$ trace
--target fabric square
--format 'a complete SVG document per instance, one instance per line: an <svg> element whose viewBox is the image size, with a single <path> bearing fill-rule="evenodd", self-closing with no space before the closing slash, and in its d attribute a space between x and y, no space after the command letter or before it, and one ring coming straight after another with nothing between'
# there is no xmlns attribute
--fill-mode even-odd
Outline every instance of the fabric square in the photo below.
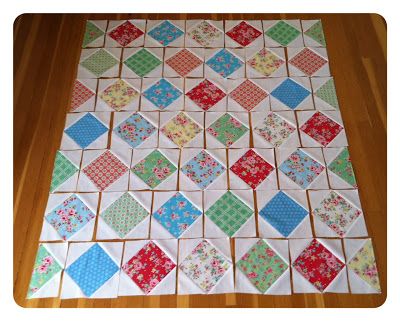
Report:
<svg viewBox="0 0 400 321"><path fill-rule="evenodd" d="M166 108L176 100L182 95L181 91L179 90L173 85L168 81L166 79L162 78L149 88L144 91L143 96L147 98L151 102L160 109L162 110Z"/></svg>
<svg viewBox="0 0 400 321"><path fill-rule="evenodd" d="M110 279L113 275L119 271L119 267L102 248L101 246L96 243L68 267L65 271L79 287L87 298L91 296Z"/></svg>
<svg viewBox="0 0 400 321"><path fill-rule="evenodd" d="M150 241L141 249L127 262L122 267L122 269L129 277L145 294L149 294L177 265L165 254L163 250L152 241Z"/></svg>
<svg viewBox="0 0 400 321"><path fill-rule="evenodd" d="M147 210L136 200L127 192L126 192L121 196L102 212L100 215L107 225L111 228L117 233L120 238L123 238L146 218L149 214Z"/></svg>
<svg viewBox="0 0 400 321"><path fill-rule="evenodd" d="M259 215L285 237L289 236L308 214L308 211L306 210L290 197L285 193L280 191L259 211Z"/></svg>
<svg viewBox="0 0 400 321"><path fill-rule="evenodd" d="M352 205L341 196L332 190L321 202L319 207L313 210L313 214L317 217L328 226L342 238L350 228L354 222L362 213L361 211Z"/></svg>
<svg viewBox="0 0 400 321"><path fill-rule="evenodd" d="M247 79L243 82L229 94L230 97L246 110L250 111L260 103L266 98L268 97L268 94L262 89L253 82Z"/></svg>
<svg viewBox="0 0 400 321"><path fill-rule="evenodd" d="M83 172L89 179L100 191L104 190L117 180L128 171L128 167L122 162L112 153L108 150L107 150L83 169Z"/></svg>
<svg viewBox="0 0 400 321"><path fill-rule="evenodd" d="M248 65L258 72L263 75L269 77L286 62L273 53L265 48L263 48L250 59L247 61Z"/></svg>
<svg viewBox="0 0 400 321"><path fill-rule="evenodd" d="M50 189L50 192L54 192L58 187L64 183L76 173L78 172L78 168L62 153L59 151L57 151L55 159Z"/></svg>
<svg viewBox="0 0 400 321"><path fill-rule="evenodd" d="M242 21L234 27L227 32L226 31L226 35L227 35L239 44L244 47L247 46L260 36L262 33L258 30L249 24L244 21Z"/></svg>
<svg viewBox="0 0 400 321"><path fill-rule="evenodd" d="M229 190L224 195L217 200L204 214L223 231L227 236L232 237L247 221L254 213L254 211Z"/></svg>
<svg viewBox="0 0 400 321"><path fill-rule="evenodd" d="M287 46L289 44L294 40L300 35L300 31L284 21L282 21L282 20L278 22L273 26L266 31L265 34L266 35L278 43L283 46Z"/></svg>
<svg viewBox="0 0 400 321"><path fill-rule="evenodd" d="M350 260L347 265L347 267L378 292L381 292L378 272L375 258L372 243L370 238L364 244Z"/></svg>
<svg viewBox="0 0 400 321"><path fill-rule="evenodd" d="M317 90L315 93L315 96L321 99L336 109L339 109L339 105L337 97L336 92L335 86L333 78L331 78L324 84L319 88Z"/></svg>
<svg viewBox="0 0 400 321"><path fill-rule="evenodd" d="M173 142L178 146L182 147L192 140L195 137L199 134L202 130L199 125L183 112L181 112L178 114L168 122L161 128L161 132L169 138Z"/></svg>
<svg viewBox="0 0 400 321"><path fill-rule="evenodd" d="M227 77L243 66L243 62L232 53L226 49L222 49L219 51L206 62L206 64L218 74L225 78Z"/></svg>
<svg viewBox="0 0 400 321"><path fill-rule="evenodd" d="M114 127L114 132L124 141L129 144L133 148L134 148L141 144L153 134L156 130L155 126L154 126L147 120L143 116L138 113L134 113L121 123L115 128Z"/></svg>
<svg viewBox="0 0 400 321"><path fill-rule="evenodd" d="M152 71L157 67L162 64L162 61L153 54L144 48L143 48L138 51L129 57L123 63L136 74L140 77L144 77L145 76Z"/></svg>
<svg viewBox="0 0 400 321"><path fill-rule="evenodd" d="M214 137L220 142L227 147L231 146L235 142L239 139L246 133L250 130L245 126L238 120L226 112L225 114L215 121L212 125L207 128L207 132Z"/></svg>
<svg viewBox="0 0 400 321"><path fill-rule="evenodd" d="M323 292L332 282L344 267L344 263L340 261L337 257L322 244L315 239L312 240L312 241L295 260L292 264L293 268L298 272L321 292Z"/></svg>
<svg viewBox="0 0 400 321"><path fill-rule="evenodd" d="M172 235L176 238L179 238L203 213L196 207L183 195L179 192L178 192L173 196L156 211L153 214L153 218L165 228Z"/></svg>
<svg viewBox="0 0 400 321"><path fill-rule="evenodd" d="M290 124L277 114L272 112L268 114L268 115L260 124L256 126L254 130L258 134L262 137L274 147L279 147L289 138L292 133L296 131L296 128Z"/></svg>
<svg viewBox="0 0 400 321"><path fill-rule="evenodd" d="M55 258L46 248L46 247L40 244L38 250L35 260L32 274L27 294L27 298L30 298L39 290L58 273L63 270L62 268Z"/></svg>
<svg viewBox="0 0 400 321"><path fill-rule="evenodd" d="M105 50L104 49L100 49L94 53L80 63L80 65L84 67L98 77L98 78L102 76L105 72L113 67L119 63L117 59Z"/></svg>
<svg viewBox="0 0 400 321"><path fill-rule="evenodd" d="M70 109L71 112L74 111L91 98L96 94L90 89L83 84L78 80L75 80L73 89L72 93Z"/></svg>
<svg viewBox="0 0 400 321"><path fill-rule="evenodd" d="M333 140L334 140L339 133L343 130L343 127L325 115L320 112L315 112L311 118L300 127L301 130L312 138L319 143L325 147Z"/></svg>
<svg viewBox="0 0 400 321"><path fill-rule="evenodd" d="M91 220L95 218L95 214L90 209L76 194L74 194L64 200L64 201L45 216L45 220L53 227L64 241L68 240L75 234L88 224Z"/></svg>
<svg viewBox="0 0 400 321"><path fill-rule="evenodd" d="M299 53L289 60L289 63L297 68L301 71L308 76L311 76L324 66L328 61L313 51L308 48L305 48L299 52Z"/></svg>
<svg viewBox="0 0 400 321"><path fill-rule="evenodd" d="M177 169L159 150L154 150L147 156L134 166L131 169L133 173L137 176L150 187L154 188L164 181L176 171Z"/></svg>
<svg viewBox="0 0 400 321"><path fill-rule="evenodd" d="M99 28L92 22L90 21L86 21L86 26L83 41L82 47L84 48L86 47L95 40L104 35L104 31L103 31Z"/></svg>
<svg viewBox="0 0 400 321"><path fill-rule="evenodd" d="M184 77L203 63L202 60L188 50L187 49L183 49L176 54L165 61L165 63L178 73L181 77Z"/></svg>
<svg viewBox="0 0 400 321"><path fill-rule="evenodd" d="M321 21L319 20L314 24L310 27L310 28L305 31L304 30L304 34L311 38L321 45L325 47L326 45L324 34Z"/></svg>
<svg viewBox="0 0 400 321"><path fill-rule="evenodd" d="M148 36L149 35L154 39L160 43L161 45L166 46L177 39L177 38L181 37L184 33L183 31L170 22L166 20L148 32Z"/></svg>
<svg viewBox="0 0 400 321"><path fill-rule="evenodd" d="M225 172L225 167L221 164L213 157L204 150L202 150L199 154L194 157L181 168L182 173L184 174L198 186L199 188L204 189L206 188Z"/></svg>
<svg viewBox="0 0 400 321"><path fill-rule="evenodd" d="M100 94L100 98L107 103L108 106L112 108L116 111L120 111L127 105L132 102L132 100L138 97L139 93L126 82L120 79L115 82L109 86Z"/></svg>
<svg viewBox="0 0 400 321"><path fill-rule="evenodd" d="M205 47L207 47L219 38L223 37L222 36L222 32L218 29L211 25L211 24L204 20L204 21L201 22L187 33L190 38L194 40L201 45Z"/></svg>
<svg viewBox="0 0 400 321"><path fill-rule="evenodd" d="M263 240L259 240L256 244L254 244L242 258L237 262L237 266L246 276L249 280L261 293L265 293L282 275L288 268L288 266L284 260Z"/></svg>
<svg viewBox="0 0 400 321"><path fill-rule="evenodd" d="M252 189L256 189L258 185L262 183L274 169L274 167L266 161L252 149L250 149L242 156L231 166L230 170L248 184Z"/></svg>
<svg viewBox="0 0 400 321"><path fill-rule="evenodd" d="M322 173L325 167L308 155L299 149L298 149L290 155L279 167L280 171L286 175L294 182L302 188L307 188L307 186L315 180L318 175Z"/></svg>
<svg viewBox="0 0 400 321"><path fill-rule="evenodd" d="M96 140L102 135L108 131L108 128L100 121L96 117L89 113L87 113L71 126L63 131L83 149L87 147Z"/></svg>
<svg viewBox="0 0 400 321"><path fill-rule="evenodd" d="M108 33L108 37L109 36L117 42L123 47L127 46L127 45L144 34L143 31L138 28L133 24L129 21L125 21L125 22L118 26Z"/></svg>
<svg viewBox="0 0 400 321"><path fill-rule="evenodd" d="M293 110L297 108L311 93L305 88L289 78L285 80L277 87L271 92L271 96L272 96Z"/></svg>
<svg viewBox="0 0 400 321"><path fill-rule="evenodd" d="M214 84L206 79L186 93L186 96L190 98L195 104L205 111L209 110L212 107L216 104L226 96L226 94Z"/></svg>
<svg viewBox="0 0 400 321"><path fill-rule="evenodd" d="M355 177L348 149L349 148L345 147L342 150L332 162L328 165L328 169L349 184L354 187L357 187L357 183Z"/></svg>
<svg viewBox="0 0 400 321"><path fill-rule="evenodd" d="M179 266L179 269L200 288L203 292L207 293L211 291L225 274L231 266L230 262L224 257L222 253L213 246L207 241L203 239L182 262Z"/></svg>

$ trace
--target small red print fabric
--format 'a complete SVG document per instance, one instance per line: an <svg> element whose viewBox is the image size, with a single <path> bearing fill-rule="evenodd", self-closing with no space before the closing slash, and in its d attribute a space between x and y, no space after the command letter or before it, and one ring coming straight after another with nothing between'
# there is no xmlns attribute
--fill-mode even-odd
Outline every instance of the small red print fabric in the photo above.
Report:
<svg viewBox="0 0 400 321"><path fill-rule="evenodd" d="M226 33L228 36L238 43L243 46L247 46L251 43L261 35L261 32L247 23L243 21L237 25Z"/></svg>
<svg viewBox="0 0 400 321"><path fill-rule="evenodd" d="M258 185L262 183L266 178L274 169L274 167L266 161L259 155L251 149L250 149L234 164L230 167L231 171L241 178L245 182L253 189L256 189Z"/></svg>
<svg viewBox="0 0 400 321"><path fill-rule="evenodd" d="M315 73L327 63L325 59L308 48L305 48L290 60L289 61L290 64L294 66L300 70L305 74L309 76L311 76Z"/></svg>
<svg viewBox="0 0 400 321"><path fill-rule="evenodd" d="M126 21L108 33L108 35L122 46L124 47L126 46L144 34L144 32L128 21Z"/></svg>
<svg viewBox="0 0 400 321"><path fill-rule="evenodd" d="M164 253L162 249L153 242L150 241L134 256L126 263L122 266L122 270L130 277L132 281L136 283L145 294L149 294L177 265Z"/></svg>
<svg viewBox="0 0 400 321"><path fill-rule="evenodd" d="M264 100L268 95L264 90L248 79L243 82L236 88L231 92L229 96L247 111L250 111Z"/></svg>
<svg viewBox="0 0 400 321"><path fill-rule="evenodd" d="M292 264L294 269L295 269L321 292L323 292L327 287L336 277L343 268L345 264L342 262L323 245L315 239L313 240L303 251Z"/></svg>
<svg viewBox="0 0 400 321"><path fill-rule="evenodd" d="M309 120L302 125L300 129L316 141L325 147L343 130L343 127L325 115L320 112L316 112Z"/></svg>
<svg viewBox="0 0 400 321"><path fill-rule="evenodd" d="M205 111L209 110L212 107L216 104L227 95L214 84L207 79L206 79L203 81L188 92L186 95L188 97L201 108Z"/></svg>
<svg viewBox="0 0 400 321"><path fill-rule="evenodd" d="M166 64L168 65L174 70L182 77L184 77L202 64L202 61L195 55L188 50L187 49L183 49L173 56L166 60Z"/></svg>
<svg viewBox="0 0 400 321"><path fill-rule="evenodd" d="M83 85L80 81L76 80L75 81L72 96L70 111L73 111L80 107L83 104L92 97L94 96L94 93L90 89Z"/></svg>

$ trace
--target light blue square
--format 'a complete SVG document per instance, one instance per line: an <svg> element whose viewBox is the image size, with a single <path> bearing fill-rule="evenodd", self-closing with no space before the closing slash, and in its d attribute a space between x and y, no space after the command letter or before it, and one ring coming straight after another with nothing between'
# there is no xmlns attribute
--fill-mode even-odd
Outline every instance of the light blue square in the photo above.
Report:
<svg viewBox="0 0 400 321"><path fill-rule="evenodd" d="M169 82L166 79L162 78L149 88L143 92L143 96L147 98L151 102L160 109L162 110L166 108L183 94L180 90L179 90Z"/></svg>
<svg viewBox="0 0 400 321"><path fill-rule="evenodd" d="M207 61L206 64L216 72L224 78L228 77L230 75L241 67L245 64L237 57L225 49L221 49L221 50Z"/></svg>
<svg viewBox="0 0 400 321"><path fill-rule="evenodd" d="M156 129L151 123L138 113L135 113L126 119L115 128L114 127L114 132L123 140L128 143L133 149L142 143L154 133Z"/></svg>
<svg viewBox="0 0 400 321"><path fill-rule="evenodd" d="M166 20L148 32L148 36L149 35L154 39L160 43L161 45L166 46L177 39L178 38L182 36L184 32L180 29L167 20Z"/></svg>
<svg viewBox="0 0 400 321"><path fill-rule="evenodd" d="M303 102L305 98L306 98L311 94L308 90L291 79L287 78L289 79L284 80L280 85L271 92L271 95L287 106L292 109L296 109L299 104Z"/></svg>

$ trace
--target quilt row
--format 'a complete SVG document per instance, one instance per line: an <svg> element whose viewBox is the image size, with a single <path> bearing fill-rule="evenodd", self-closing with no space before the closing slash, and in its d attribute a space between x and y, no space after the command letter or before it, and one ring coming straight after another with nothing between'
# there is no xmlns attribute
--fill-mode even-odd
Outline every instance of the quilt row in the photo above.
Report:
<svg viewBox="0 0 400 321"><path fill-rule="evenodd" d="M371 239L344 239L344 247L339 239L320 239L275 240L251 238L235 239L234 258L232 256L229 238L216 239L157 240L145 240L122 242L70 243L68 248L68 244L52 243L40 243L27 298L54 297L59 295L62 279L61 298L114 298L120 296L182 294L248 293L271 295L288 295L292 293L348 293L350 288L351 293L380 293L379 279Z"/></svg>
<svg viewBox="0 0 400 321"><path fill-rule="evenodd" d="M87 20L82 46L83 48L92 47L139 47L143 46L152 47L228 47L232 48L241 47L265 46L276 47L296 47L307 46L322 47L326 46L321 20L224 20L153 20L136 19L132 20Z"/></svg>
<svg viewBox="0 0 400 321"><path fill-rule="evenodd" d="M279 77L264 79L218 79L196 78L155 78L133 79L124 78L104 79L75 79L69 112L100 111L174 111L178 110L195 111L230 111L239 112L309 110L338 110L339 106L333 77Z"/></svg>
<svg viewBox="0 0 400 321"><path fill-rule="evenodd" d="M289 76L319 76L330 76L329 63L326 48L313 47L286 48L288 58L286 61L285 48L267 48L261 47L232 49L222 48L205 49L201 48L146 48L102 48L82 49L78 70L78 78L102 78L119 77L121 68L121 78L162 77L200 77L224 79L278 77Z"/></svg>

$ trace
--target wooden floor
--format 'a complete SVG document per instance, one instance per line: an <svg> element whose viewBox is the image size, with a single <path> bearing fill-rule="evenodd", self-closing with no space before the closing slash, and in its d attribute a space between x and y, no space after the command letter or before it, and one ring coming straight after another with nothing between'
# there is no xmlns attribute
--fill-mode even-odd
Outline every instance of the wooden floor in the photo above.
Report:
<svg viewBox="0 0 400 321"><path fill-rule="evenodd" d="M385 301L386 295L387 229L386 182L387 178L386 153L386 26L383 19L376 15L290 15L268 14L240 15L226 14L188 14L164 15L154 14L128 15L23 15L15 22L14 45L14 296L17 303L25 307L377 307ZM60 142L67 108L80 54L80 49L86 19L124 19L129 18L158 19L162 18L179 19L279 19L283 18L322 19L328 46L331 71L335 79L342 114L350 146L350 151L360 189L361 200L366 217L368 231L374 242L383 293L379 295L359 295L341 294L274 296L234 294L202 296L177 296L129 297L97 300L81 299L68 300L52 299L25 300L26 293L35 256L49 189L54 158Z"/></svg>

